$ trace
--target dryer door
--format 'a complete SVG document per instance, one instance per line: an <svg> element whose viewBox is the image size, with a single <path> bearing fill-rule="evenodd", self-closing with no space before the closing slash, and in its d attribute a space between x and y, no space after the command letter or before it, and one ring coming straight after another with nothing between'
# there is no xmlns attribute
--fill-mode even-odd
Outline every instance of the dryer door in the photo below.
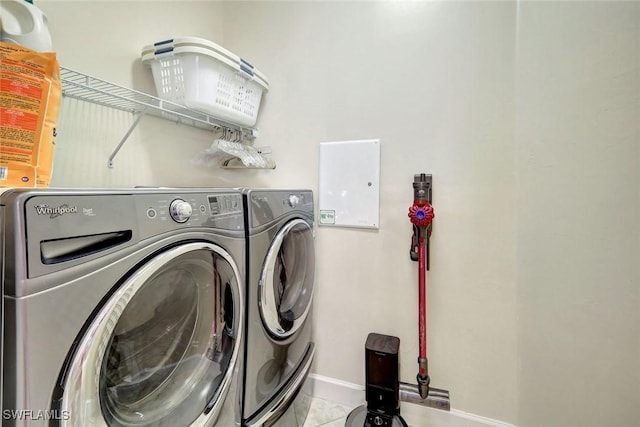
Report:
<svg viewBox="0 0 640 427"><path fill-rule="evenodd" d="M296 219L289 222L278 232L273 240L265 259L259 285L259 304L262 321L270 335L277 339L284 339L292 335L303 325L311 306L314 286L315 268L315 253L312 229L308 223L301 219Z"/></svg>
<svg viewBox="0 0 640 427"><path fill-rule="evenodd" d="M241 341L242 297L239 286L240 280L237 267L227 252L210 243L189 243L171 249L154 257L133 273L107 301L86 331L70 361L65 381L61 410L69 417L62 422L62 426L211 426L219 414L232 382L232 376Z"/></svg>

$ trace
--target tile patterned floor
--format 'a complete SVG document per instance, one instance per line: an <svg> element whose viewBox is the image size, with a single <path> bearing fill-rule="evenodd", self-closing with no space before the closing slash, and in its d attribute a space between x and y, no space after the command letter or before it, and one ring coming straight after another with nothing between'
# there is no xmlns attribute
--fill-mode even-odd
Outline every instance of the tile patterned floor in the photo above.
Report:
<svg viewBox="0 0 640 427"><path fill-rule="evenodd" d="M352 409L343 405L318 398L311 398L311 406L303 427L344 427L347 416Z"/></svg>
<svg viewBox="0 0 640 427"><path fill-rule="evenodd" d="M516 427L509 424L498 422L491 422L492 420L475 417L472 419L463 415L459 412L455 414L450 412L433 409L407 403L402 403L402 413L403 417L410 427L428 427L432 426L445 427L484 427L493 426ZM348 407L341 404L314 397L310 399L310 408L303 427L345 427L346 418L353 408Z"/></svg>

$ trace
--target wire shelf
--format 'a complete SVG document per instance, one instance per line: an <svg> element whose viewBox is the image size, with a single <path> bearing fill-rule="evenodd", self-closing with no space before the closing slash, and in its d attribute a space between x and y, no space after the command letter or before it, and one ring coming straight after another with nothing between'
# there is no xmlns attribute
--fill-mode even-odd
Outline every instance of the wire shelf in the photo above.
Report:
<svg viewBox="0 0 640 427"><path fill-rule="evenodd" d="M142 118L146 115L150 115L190 126L207 130L222 130L226 133L237 135L239 140L254 140L257 133L255 129L243 127L169 101L163 100L145 93L133 90L86 74L64 67L60 67L60 72L63 96L129 112L139 115L109 158L108 165L112 168L114 157Z"/></svg>
<svg viewBox="0 0 640 427"><path fill-rule="evenodd" d="M82 100L104 106L135 113L142 113L186 124L191 126L209 129L215 128L237 130L248 129L238 125L225 121L198 111L193 110L172 102L160 99L145 93L137 91L64 67L60 67L63 96Z"/></svg>

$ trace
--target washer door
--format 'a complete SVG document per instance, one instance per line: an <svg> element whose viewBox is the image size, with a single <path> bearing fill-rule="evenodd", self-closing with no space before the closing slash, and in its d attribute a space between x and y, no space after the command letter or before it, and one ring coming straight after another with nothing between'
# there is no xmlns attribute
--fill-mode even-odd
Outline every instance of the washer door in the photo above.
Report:
<svg viewBox="0 0 640 427"><path fill-rule="evenodd" d="M169 250L153 258L133 274L107 301L85 333L70 362L65 382L61 409L70 417L61 423L65 426L198 426L211 425L219 414L229 389L241 341L242 304L238 269L229 254L220 248L209 243L189 243Z"/></svg>
<svg viewBox="0 0 640 427"><path fill-rule="evenodd" d="M308 223L301 219L296 219L287 223L276 235L271 244L264 263L259 284L259 304L262 321L270 335L277 339L284 339L294 334L302 325L306 318L311 306L314 285L315 265L315 253L312 229Z"/></svg>

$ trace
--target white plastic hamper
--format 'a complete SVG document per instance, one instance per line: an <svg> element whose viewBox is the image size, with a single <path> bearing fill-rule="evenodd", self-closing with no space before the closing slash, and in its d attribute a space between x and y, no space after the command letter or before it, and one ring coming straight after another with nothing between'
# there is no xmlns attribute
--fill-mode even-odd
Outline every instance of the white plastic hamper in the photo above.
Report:
<svg viewBox="0 0 640 427"><path fill-rule="evenodd" d="M142 49L142 62L151 66L158 97L173 102L204 112L225 121L243 126L252 127L256 123L263 92L268 91L269 85L266 77L249 63L231 52L208 40L191 37L183 37L157 42Z"/></svg>

